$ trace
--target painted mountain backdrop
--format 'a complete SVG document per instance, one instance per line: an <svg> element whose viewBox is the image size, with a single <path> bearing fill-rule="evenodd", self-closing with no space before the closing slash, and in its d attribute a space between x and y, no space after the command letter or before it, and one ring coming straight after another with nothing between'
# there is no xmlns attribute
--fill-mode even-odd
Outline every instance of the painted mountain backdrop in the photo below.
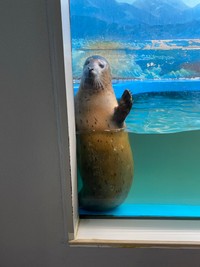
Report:
<svg viewBox="0 0 200 267"><path fill-rule="evenodd" d="M91 39L100 38L108 40L112 40L117 38L129 40L143 39L165 39L200 38L200 4L194 7L189 7L181 0L137 0L132 4L124 3L120 3L114 0L71 0L70 8L71 20L72 38L87 38Z"/></svg>

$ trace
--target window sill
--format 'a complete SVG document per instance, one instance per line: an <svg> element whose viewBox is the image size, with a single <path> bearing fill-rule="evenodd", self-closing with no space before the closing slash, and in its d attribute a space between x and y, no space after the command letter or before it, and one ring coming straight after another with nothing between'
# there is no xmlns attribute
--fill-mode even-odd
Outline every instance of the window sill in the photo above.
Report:
<svg viewBox="0 0 200 267"><path fill-rule="evenodd" d="M144 220L134 219L136 220L128 219L81 219L78 228L75 238L69 241L70 245L75 246L94 246L117 247L156 247L191 248L200 247L200 221L188 220Z"/></svg>

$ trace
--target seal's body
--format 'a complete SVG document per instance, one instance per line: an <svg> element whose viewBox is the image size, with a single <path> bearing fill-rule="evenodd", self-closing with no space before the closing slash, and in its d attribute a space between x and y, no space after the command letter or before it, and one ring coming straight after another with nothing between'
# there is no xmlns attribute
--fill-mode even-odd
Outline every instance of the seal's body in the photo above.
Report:
<svg viewBox="0 0 200 267"><path fill-rule="evenodd" d="M112 81L109 63L103 57L97 56L92 56L87 59L84 66L79 90L75 98L76 123L77 135L78 164L83 186L79 194L79 201L80 207L90 210L105 210L114 208L123 202L129 191L132 182L133 172L133 160L128 138L128 134L124 130L125 125L124 121L132 106L132 98L130 93L126 89L118 105L112 86Z"/></svg>

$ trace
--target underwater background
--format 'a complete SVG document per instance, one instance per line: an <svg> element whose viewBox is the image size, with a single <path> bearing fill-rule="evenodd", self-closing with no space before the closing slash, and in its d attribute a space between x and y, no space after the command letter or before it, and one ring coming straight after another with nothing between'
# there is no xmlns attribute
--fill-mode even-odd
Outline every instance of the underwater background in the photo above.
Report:
<svg viewBox="0 0 200 267"><path fill-rule="evenodd" d="M80 214L87 216L114 216L125 217L129 216L176 217L200 217L200 199L199 195L200 183L200 53L200 0L123 0L118 1L112 0L71 0L70 4L74 92L77 92L84 62L87 57L96 54L105 57L111 65L115 94L119 100L125 89L129 89L133 95L134 102L133 107L126 121L127 129L134 157L135 168L133 185L126 200L118 209L105 213L90 213L80 209ZM79 187L81 187L81 179L79 179Z"/></svg>

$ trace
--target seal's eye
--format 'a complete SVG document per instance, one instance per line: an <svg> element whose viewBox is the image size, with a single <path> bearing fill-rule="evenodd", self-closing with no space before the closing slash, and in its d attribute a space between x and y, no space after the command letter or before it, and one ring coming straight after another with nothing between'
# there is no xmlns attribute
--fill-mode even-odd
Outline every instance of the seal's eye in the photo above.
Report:
<svg viewBox="0 0 200 267"><path fill-rule="evenodd" d="M99 63L100 68L104 69L103 68L106 66L102 63Z"/></svg>

